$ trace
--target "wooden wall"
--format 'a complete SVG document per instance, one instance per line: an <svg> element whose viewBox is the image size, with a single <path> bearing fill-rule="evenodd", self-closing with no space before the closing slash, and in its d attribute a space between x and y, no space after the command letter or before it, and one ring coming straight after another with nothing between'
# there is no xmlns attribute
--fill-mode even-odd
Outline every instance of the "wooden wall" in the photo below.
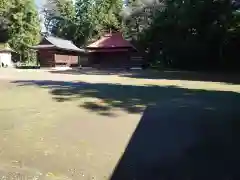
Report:
<svg viewBox="0 0 240 180"><path fill-rule="evenodd" d="M55 62L56 66L61 65L59 66L64 65L70 67L70 66L74 66L78 65L78 56L68 55L60 54L56 54L54 55L55 57Z"/></svg>
<svg viewBox="0 0 240 180"><path fill-rule="evenodd" d="M41 67L53 67L55 66L54 57L54 51L50 49L40 49L37 54L39 63Z"/></svg>
<svg viewBox="0 0 240 180"><path fill-rule="evenodd" d="M58 50L50 49L43 49L38 51L38 59L41 67L48 67L65 66L69 67L72 66L78 66L78 54L73 52L62 51Z"/></svg>
<svg viewBox="0 0 240 180"><path fill-rule="evenodd" d="M56 50L54 56L56 66L60 65L60 66L64 65L62 66L69 66L67 67L74 66L78 66L78 58L79 54L75 52L71 52L67 51Z"/></svg>
<svg viewBox="0 0 240 180"><path fill-rule="evenodd" d="M137 67L142 66L143 62L143 58L136 53L126 52L103 52L99 53L93 52L95 53L91 53L89 57L89 62L91 65L92 66L98 68L126 68Z"/></svg>

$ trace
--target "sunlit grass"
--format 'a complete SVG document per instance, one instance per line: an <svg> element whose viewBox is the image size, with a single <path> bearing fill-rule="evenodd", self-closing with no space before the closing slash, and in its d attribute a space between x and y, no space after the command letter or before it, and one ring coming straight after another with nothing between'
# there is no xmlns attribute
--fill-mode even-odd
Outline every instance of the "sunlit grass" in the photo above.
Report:
<svg viewBox="0 0 240 180"><path fill-rule="evenodd" d="M151 79L123 77L115 75L110 76L78 75L73 76L61 75L55 75L44 72L28 72L24 74L21 72L11 75L0 82L0 177L9 172L19 172L26 175L45 177L47 179L53 179L58 177L62 179L89 179L93 177L97 179L106 179L111 173L122 153L146 106L153 105L166 98L172 97L171 86L182 88L189 90L203 90L240 92L240 85L229 85L224 83L202 82L181 80ZM31 83L25 86L20 83L11 83L17 79L33 80L32 79L73 82L77 83L82 82L88 83L87 89L80 86L71 93L67 90L72 86L62 87L53 84L50 89L47 85L41 87ZM185 92L180 89L176 91L184 94L182 96L195 96L196 92ZM64 95L54 94L52 92L55 88L60 88L65 93ZM205 107L209 110L215 110L211 107ZM168 100L174 101L174 97ZM90 107L94 111L89 111ZM100 84L109 84L104 86Z"/></svg>

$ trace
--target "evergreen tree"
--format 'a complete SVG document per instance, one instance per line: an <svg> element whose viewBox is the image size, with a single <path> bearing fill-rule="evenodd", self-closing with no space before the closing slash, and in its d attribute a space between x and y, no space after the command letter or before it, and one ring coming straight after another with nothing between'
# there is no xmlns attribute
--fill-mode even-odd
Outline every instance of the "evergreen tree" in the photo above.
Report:
<svg viewBox="0 0 240 180"><path fill-rule="evenodd" d="M8 18L10 14L9 12L10 4L8 0L1 0L0 3L0 43L4 43L8 41L9 37L9 22Z"/></svg>
<svg viewBox="0 0 240 180"><path fill-rule="evenodd" d="M35 60L36 57L35 57L33 52L29 47L38 43L40 36L40 24L37 9L34 0L8 0L5 2L6 1L1 1L0 6L0 15L1 13L3 18L7 23L7 34L9 35L8 42L11 48L12 48L18 53L21 55L21 60L27 62Z"/></svg>
<svg viewBox="0 0 240 180"><path fill-rule="evenodd" d="M43 11L45 16L45 25L49 33L52 35L68 39L70 39L74 38L74 33L73 33L71 28L75 26L72 25L75 24L75 10L73 4L71 0L48 0L44 7Z"/></svg>
<svg viewBox="0 0 240 180"><path fill-rule="evenodd" d="M82 46L93 39L98 37L103 34L103 33L121 29L121 21L120 12L122 8L122 0L117 0L113 6L111 0L102 1L100 0L76 0L74 5L71 0L49 0L45 6L44 10L45 18L45 23L48 30L52 35L71 40L78 46Z"/></svg>

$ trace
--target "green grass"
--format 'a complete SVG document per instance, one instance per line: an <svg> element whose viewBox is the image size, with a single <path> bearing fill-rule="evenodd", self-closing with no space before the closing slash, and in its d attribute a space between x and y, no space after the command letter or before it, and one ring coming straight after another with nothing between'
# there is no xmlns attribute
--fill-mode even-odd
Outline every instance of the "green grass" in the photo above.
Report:
<svg viewBox="0 0 240 180"><path fill-rule="evenodd" d="M62 178L69 177L73 179L88 179L95 175L100 179L105 179L110 174L122 152L127 141L128 135L134 128L138 116L134 117L123 114L113 122L111 117L100 116L96 113L90 113L83 108L79 108L79 102L75 101L59 103L52 99L52 95L48 93L48 89L43 89L36 87L19 87L8 82L1 82L0 89L0 98L2 103L0 105L0 165L0 177L12 172L19 172L24 176L36 176L41 173L43 177L52 176ZM116 128L124 126L124 122L128 126L124 133ZM126 117L131 118L131 122L126 122ZM117 140L111 137L118 137L118 143L114 141ZM102 146L102 141L109 142Z"/></svg>
<svg viewBox="0 0 240 180"><path fill-rule="evenodd" d="M66 179L87 180L92 178L101 179L107 179L116 165L138 123L145 108L166 101L172 101L191 96L201 97L207 99L209 98L217 102L220 97L230 98L225 93L231 92L236 94L240 92L239 85L230 85L215 83L157 80L138 79L107 76L97 76L97 80L90 75L82 76L76 76L74 80L67 79L63 80L67 75L59 77L58 82L49 80L57 77L49 74L44 75L32 73L31 77L27 74L28 79L37 79L44 76L49 82L27 81L14 82L9 80L1 80L0 87L0 178L10 173L19 172L21 176L40 177L48 179ZM20 79L21 74L14 74L15 79Z"/></svg>

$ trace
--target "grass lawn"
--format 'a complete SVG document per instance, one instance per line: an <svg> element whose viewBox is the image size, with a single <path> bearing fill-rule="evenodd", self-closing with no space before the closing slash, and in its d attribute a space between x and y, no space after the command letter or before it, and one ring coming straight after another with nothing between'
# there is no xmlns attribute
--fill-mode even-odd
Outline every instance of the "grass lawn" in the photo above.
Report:
<svg viewBox="0 0 240 180"><path fill-rule="evenodd" d="M140 121L145 108L151 106L160 106L164 102L175 102L184 101L189 106L196 104L198 99L209 100L218 104L222 102L231 103L235 97L239 98L240 89L240 85L208 82L189 81L183 80L149 79L126 77L115 75L70 75L53 73L41 71L29 71L25 70L19 71L12 70L8 72L5 70L0 72L0 164L0 179L4 176L19 176L31 179L59 179L63 180L68 179L80 180L99 179L109 179L120 158L124 153L127 145ZM193 97L194 101L188 101L184 99L189 97ZM206 109L215 108L212 106L205 106Z"/></svg>
<svg viewBox="0 0 240 180"><path fill-rule="evenodd" d="M60 103L52 99L47 89L41 89L37 87L19 87L8 82L1 82L0 89L0 98L2 103L0 105L0 162L0 177L5 175L9 172L19 172L23 175L37 176L39 173L43 176L50 175L46 178L52 179L58 177L63 179L69 177L69 179L89 179L96 176L101 179L107 179L117 162L120 155L124 150L124 147L127 142L129 134L131 134L135 127L140 115L128 115L127 113L117 112L119 115L113 118L112 117L102 116L79 107L77 101L66 102Z"/></svg>

